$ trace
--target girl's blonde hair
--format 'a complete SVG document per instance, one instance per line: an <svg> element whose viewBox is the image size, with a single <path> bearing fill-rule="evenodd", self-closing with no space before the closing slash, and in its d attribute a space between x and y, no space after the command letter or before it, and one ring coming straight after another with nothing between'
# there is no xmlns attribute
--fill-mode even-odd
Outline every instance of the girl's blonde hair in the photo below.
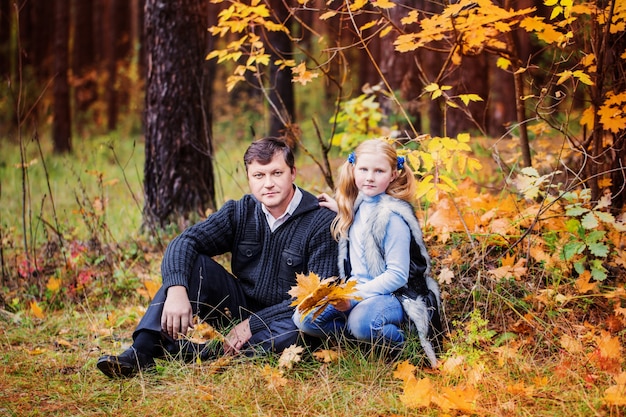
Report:
<svg viewBox="0 0 626 417"><path fill-rule="evenodd" d="M360 143L356 148L351 156L341 167L336 188L335 198L338 206L338 213L331 226L331 230L335 239L347 238L349 229L354 219L354 205L359 192L355 184L354 171L354 166L360 155L365 153L378 155L388 161L392 169L397 171L397 176L388 186L386 193L391 196L408 202L412 205L416 191L416 183L413 171L409 168L407 163L398 164L398 157L395 147L385 139L371 139ZM398 169L401 164L402 168Z"/></svg>

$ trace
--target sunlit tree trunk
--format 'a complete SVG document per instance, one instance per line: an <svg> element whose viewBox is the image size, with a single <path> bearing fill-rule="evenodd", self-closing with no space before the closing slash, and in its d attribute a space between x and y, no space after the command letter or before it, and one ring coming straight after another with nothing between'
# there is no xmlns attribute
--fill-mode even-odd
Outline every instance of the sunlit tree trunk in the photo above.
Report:
<svg viewBox="0 0 626 417"><path fill-rule="evenodd" d="M55 75L54 78L54 109L53 132L54 152L61 153L71 151L71 127L70 102L68 76L69 58L69 0L54 0L55 5L54 64Z"/></svg>
<svg viewBox="0 0 626 417"><path fill-rule="evenodd" d="M206 53L207 20L205 6L206 2L202 0L181 0L173 1L147 0L145 11L145 33L147 60L147 72L144 120L145 130L144 227L163 226L171 223L184 222L194 215L203 216L208 208L215 208L210 117L210 100L211 86L205 59Z"/></svg>

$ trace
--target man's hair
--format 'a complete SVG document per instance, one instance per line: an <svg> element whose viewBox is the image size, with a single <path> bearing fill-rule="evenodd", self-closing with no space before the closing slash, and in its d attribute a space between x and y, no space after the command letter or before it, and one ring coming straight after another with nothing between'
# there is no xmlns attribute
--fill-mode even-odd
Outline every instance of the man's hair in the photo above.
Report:
<svg viewBox="0 0 626 417"><path fill-rule="evenodd" d="M285 161L291 170L293 170L295 166L295 159L292 151L285 141L274 137L266 137L255 141L249 146L243 157L246 170L247 171L250 164L254 162L257 162L262 165L269 164L273 158L277 153L282 153Z"/></svg>

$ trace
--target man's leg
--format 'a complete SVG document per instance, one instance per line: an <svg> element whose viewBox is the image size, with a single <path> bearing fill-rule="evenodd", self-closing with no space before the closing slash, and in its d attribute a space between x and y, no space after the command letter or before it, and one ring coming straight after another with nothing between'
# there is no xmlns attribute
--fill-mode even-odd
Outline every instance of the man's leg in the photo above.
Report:
<svg viewBox="0 0 626 417"><path fill-rule="evenodd" d="M118 356L107 355L100 358L97 364L99 369L109 377L125 377L134 376L137 372L154 367L154 358L163 358L167 353L174 356L180 355L183 359L190 360L199 354L202 347L194 346L183 340L174 340L161 330L161 317L166 296L165 291L161 287L153 299L133 334L133 346ZM233 319L242 319L236 315L247 311L245 297L237 280L220 265L207 256L199 256L194 265L189 283L189 296L194 314L213 324L224 324Z"/></svg>
<svg viewBox="0 0 626 417"><path fill-rule="evenodd" d="M296 344L301 336L298 327L295 325L291 315L283 318L278 318L269 323L260 330L254 333L244 348L244 354L251 356L259 353L263 354L272 352L279 353L291 345Z"/></svg>

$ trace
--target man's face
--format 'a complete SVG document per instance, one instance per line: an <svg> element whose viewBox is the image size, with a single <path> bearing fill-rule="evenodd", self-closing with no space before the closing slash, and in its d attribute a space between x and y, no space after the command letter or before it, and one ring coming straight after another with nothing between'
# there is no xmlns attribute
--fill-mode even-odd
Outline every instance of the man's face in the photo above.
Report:
<svg viewBox="0 0 626 417"><path fill-rule="evenodd" d="M285 161L282 154L276 153L269 164L263 165L255 161L248 165L247 173L250 190L257 200L264 204L268 210L274 217L278 217L284 213L288 206L294 193L293 184L295 180L296 172L295 167L292 171Z"/></svg>

